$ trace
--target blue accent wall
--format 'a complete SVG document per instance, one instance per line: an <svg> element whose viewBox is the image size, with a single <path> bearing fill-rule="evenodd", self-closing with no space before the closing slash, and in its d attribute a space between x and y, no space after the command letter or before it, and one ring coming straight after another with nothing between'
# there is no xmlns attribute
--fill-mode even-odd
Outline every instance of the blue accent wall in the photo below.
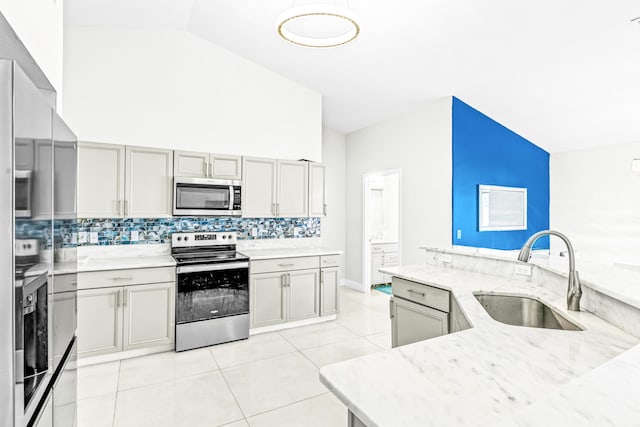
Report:
<svg viewBox="0 0 640 427"><path fill-rule="evenodd" d="M452 156L453 162L452 205L452 244L458 245L508 250L519 249L531 234L549 228L549 153L468 105L454 97L452 103ZM478 216L478 188L479 184L527 188L527 230L515 231L479 231ZM535 248L548 249L550 244L547 236L536 242ZM461 238L458 238L458 230L461 230Z"/></svg>

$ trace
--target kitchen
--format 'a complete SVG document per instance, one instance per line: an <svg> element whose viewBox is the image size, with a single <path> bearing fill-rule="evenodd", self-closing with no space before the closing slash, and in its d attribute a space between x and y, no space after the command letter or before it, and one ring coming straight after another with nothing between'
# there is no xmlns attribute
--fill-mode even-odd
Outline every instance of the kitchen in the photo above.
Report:
<svg viewBox="0 0 640 427"><path fill-rule="evenodd" d="M546 105L545 118L528 125L512 107L518 96L491 103L486 98L452 85L451 92L464 98L423 96L418 104L398 86L394 96L383 99L389 89L380 85L378 96L367 86L354 93L337 78L331 88L319 91L315 75L292 65L301 60L324 75L330 63L324 55L340 55L371 44L379 34L363 25L362 38L336 49L309 50L272 40L281 62L245 44L246 38L224 36L233 22L223 16L245 17L260 35L289 4L271 5L263 17L198 1L154 7L113 5L111 11L66 0L63 21L60 4L42 1L43 14L36 16L9 1L0 9L31 54L19 64L36 65L41 72L29 71L30 80L59 92L54 104L77 138L77 222L75 230L54 212L49 230L38 235L41 256L49 250L77 248L78 324L78 418L87 425L134 425L190 422L175 406L178 400L208 424L301 425L300 413L312 412L319 425L344 425L349 411L361 404L325 382L330 364L372 353L385 354L391 347L390 297L377 291L360 294L366 241L362 225L363 174L401 168L401 223L398 238L402 265L425 265L425 247L472 247L508 249L512 260L528 236L541 229L552 228L567 233L576 249L577 266L586 284L604 286L600 277L587 274L586 261L598 260L632 275L637 271L637 202L627 195L636 193L638 176L630 165L638 155L635 124L601 112L602 130L584 128L577 137L551 118L561 105ZM193 257L198 250L242 254L249 258L249 309L244 301L235 321L249 314L248 340L174 353L177 340L176 253L179 233L200 233L198 240L182 240ZM547 151L534 149L525 155L542 156L529 173L537 183L548 181L546 194L528 182L529 203L547 215L529 215L530 226L505 248L497 237L490 243L482 238L516 232L478 232L465 179L476 179L475 184L511 184L482 181L461 172L487 173L462 164L458 154L473 153L463 131L471 123L481 123L482 145L490 152L496 124L478 111L479 107L501 123L518 130ZM176 215L176 182L192 179L241 181L241 216ZM205 397L186 392L197 384L220 402L220 419L206 412ZM607 23L624 16L623 31L633 34L629 5L611 11ZM461 297L460 305L478 333L482 328L473 311L482 307ZM587 309L634 337L627 325L586 303ZM608 292L627 302L623 310L633 312L633 297L619 289ZM434 347L469 334L469 330L424 343ZM367 412L355 414L369 425L390 425ZM555 254L567 250L554 238L541 245ZM573 119L590 116L578 100L568 99L576 109ZM375 22L363 4L352 3L349 7ZM499 171L503 167L474 152L479 162ZM633 112L633 97L623 97L617 105ZM73 250L59 250L58 262L73 259ZM609 360L601 356L588 363L593 369ZM290 383L294 377L300 388L268 385ZM563 309L563 303L548 297L554 308ZM601 180L588 170L599 170L608 180ZM314 288L313 294L299 295L296 290ZM406 61L403 50L389 57ZM375 382L376 369L363 375ZM368 104L366 91L379 98ZM632 347L630 337L618 350ZM401 269L384 274L406 276ZM352 69L364 77L366 68ZM514 137L512 146L526 143ZM33 165L22 170L43 171ZM457 291L452 287L451 308ZM568 140L562 149L556 141Z"/></svg>

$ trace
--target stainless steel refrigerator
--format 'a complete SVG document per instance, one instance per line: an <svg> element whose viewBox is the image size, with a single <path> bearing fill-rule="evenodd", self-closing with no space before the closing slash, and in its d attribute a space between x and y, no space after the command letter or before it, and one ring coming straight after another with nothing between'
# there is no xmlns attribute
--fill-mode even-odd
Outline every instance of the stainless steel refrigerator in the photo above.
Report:
<svg viewBox="0 0 640 427"><path fill-rule="evenodd" d="M0 344L0 426L38 426L73 427L76 417L76 320L77 315L76 276L76 185L77 139L36 87L14 61L0 59Z"/></svg>

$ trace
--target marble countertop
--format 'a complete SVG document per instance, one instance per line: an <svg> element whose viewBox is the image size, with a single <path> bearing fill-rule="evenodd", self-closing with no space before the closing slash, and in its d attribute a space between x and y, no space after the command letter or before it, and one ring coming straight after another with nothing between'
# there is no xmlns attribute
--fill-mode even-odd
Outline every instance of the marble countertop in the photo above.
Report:
<svg viewBox="0 0 640 427"><path fill-rule="evenodd" d="M156 255L154 256L117 257L109 258L105 257L87 258L79 258L77 265L78 272L83 272L126 269L151 268L154 267L173 267L177 264L171 255Z"/></svg>
<svg viewBox="0 0 640 427"><path fill-rule="evenodd" d="M279 258L281 258L315 256L332 255L338 255L344 253L341 251L328 248L319 247L315 248L282 248L260 249L242 249L238 251L247 256L252 260L261 260Z"/></svg>
<svg viewBox="0 0 640 427"><path fill-rule="evenodd" d="M610 296L634 307L640 309L640 272L615 267L596 263L592 261L584 260L577 257L576 262L576 269L579 273L581 282L593 289ZM516 261L519 251L506 251L454 246L446 249L425 246L419 248L433 251L467 255L485 258ZM530 263L537 265L562 276L568 277L568 257L552 256L534 251Z"/></svg>
<svg viewBox="0 0 640 427"><path fill-rule="evenodd" d="M368 426L487 426L527 419L527 411L535 410L536 405L541 405L543 413L546 397L579 379L637 344L639 339L587 312L567 312L565 295L558 295L548 288L527 281L435 266L421 265L381 269L386 273L409 280L420 282L451 291L471 324L471 329L404 346L387 351L323 367L320 371L321 381L357 416ZM580 332L518 327L499 323L491 318L473 296L473 291L505 292L538 297L585 330ZM627 398L635 399L634 394L630 393Z"/></svg>

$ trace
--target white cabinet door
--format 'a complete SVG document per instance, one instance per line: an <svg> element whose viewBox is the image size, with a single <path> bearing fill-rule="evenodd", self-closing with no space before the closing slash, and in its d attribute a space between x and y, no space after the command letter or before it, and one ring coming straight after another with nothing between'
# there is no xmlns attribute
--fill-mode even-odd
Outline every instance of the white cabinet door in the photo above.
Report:
<svg viewBox="0 0 640 427"><path fill-rule="evenodd" d="M371 280L372 284L377 284L386 283L386 279L384 274L378 271L384 266L384 255L381 253L375 253L371 255Z"/></svg>
<svg viewBox="0 0 640 427"><path fill-rule="evenodd" d="M319 269L315 269L292 271L287 273L287 299L288 313L287 320L292 321L301 320L319 316Z"/></svg>
<svg viewBox="0 0 640 427"><path fill-rule="evenodd" d="M207 178L209 175L209 154L205 153L186 151L174 151L174 176L179 177L188 177Z"/></svg>
<svg viewBox="0 0 640 427"><path fill-rule="evenodd" d="M126 198L125 217L132 217L155 218L172 216L172 191L173 169L173 150L168 150L143 147L134 147L126 146L126 183L125 194Z"/></svg>
<svg viewBox="0 0 640 427"><path fill-rule="evenodd" d="M127 350L150 347L158 345L171 345L173 342L175 325L174 318L175 312L174 305L175 283L155 283L142 285L128 286L124 288L124 340L123 349Z"/></svg>
<svg viewBox="0 0 640 427"><path fill-rule="evenodd" d="M309 217L325 217L327 214L326 189L326 166L322 164L310 163L309 166Z"/></svg>
<svg viewBox="0 0 640 427"><path fill-rule="evenodd" d="M211 178L218 179L242 180L242 157L230 155L210 154L210 159L211 171L210 169Z"/></svg>
<svg viewBox="0 0 640 427"><path fill-rule="evenodd" d="M122 351L122 302L123 287L108 288L84 290L78 290L78 312L77 321L78 351L79 357L86 357Z"/></svg>
<svg viewBox="0 0 640 427"><path fill-rule="evenodd" d="M323 316L337 313L339 305L338 298L338 285L339 267L332 267L330 268L325 268L321 269L320 294L320 315Z"/></svg>
<svg viewBox="0 0 640 427"><path fill-rule="evenodd" d="M76 193L77 145L75 141L60 141L56 140L54 143L54 215L56 219L76 219Z"/></svg>
<svg viewBox="0 0 640 427"><path fill-rule="evenodd" d="M78 147L78 175L77 186L78 218L109 218L122 217L124 204L125 156L125 147L120 145L79 142Z"/></svg>
<svg viewBox="0 0 640 427"><path fill-rule="evenodd" d="M51 219L53 210L53 177L52 168L53 164L52 151L52 140L35 140L35 150L34 171L32 177L32 219Z"/></svg>
<svg viewBox="0 0 640 427"><path fill-rule="evenodd" d="M425 306L407 301L400 298L392 298L390 301L390 306L392 325L392 347L396 347L447 334L448 332L448 314Z"/></svg>
<svg viewBox="0 0 640 427"><path fill-rule="evenodd" d="M276 217L308 217L308 163L300 161L290 161L280 160L277 162L278 170L277 198Z"/></svg>
<svg viewBox="0 0 640 427"><path fill-rule="evenodd" d="M243 163L244 178L242 200L243 216L251 218L262 217L274 217L276 206L276 160L259 158L249 158L245 157Z"/></svg>
<svg viewBox="0 0 640 427"><path fill-rule="evenodd" d="M272 325L285 322L287 320L285 296L286 292L286 274L281 272L276 272L272 273L263 273L251 275L250 286L250 301L251 327L259 327Z"/></svg>

